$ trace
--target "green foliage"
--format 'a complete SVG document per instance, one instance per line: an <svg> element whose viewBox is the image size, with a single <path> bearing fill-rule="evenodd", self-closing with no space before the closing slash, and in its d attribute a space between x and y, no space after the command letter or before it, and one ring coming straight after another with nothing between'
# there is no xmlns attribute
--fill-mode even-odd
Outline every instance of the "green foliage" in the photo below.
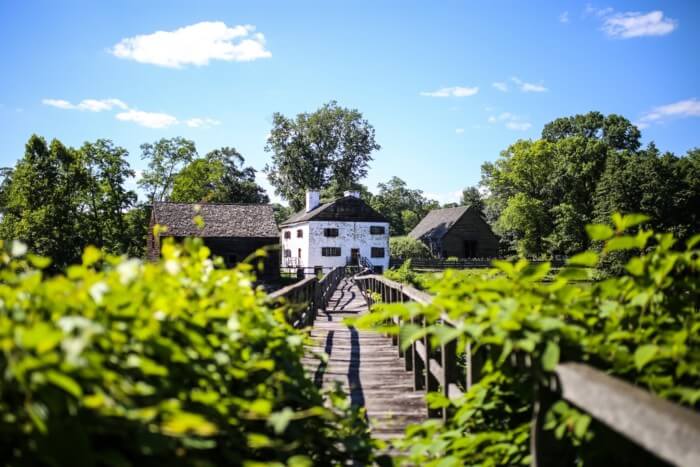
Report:
<svg viewBox="0 0 700 467"><path fill-rule="evenodd" d="M144 171L137 183L147 194L149 203L167 200L172 190L174 181L179 171L193 161L198 154L194 142L181 137L176 137L169 139L163 138L153 143L145 143L141 145L142 159L148 161L148 169Z"/></svg>
<svg viewBox="0 0 700 467"><path fill-rule="evenodd" d="M392 257L408 259L413 258L431 258L432 254L428 248L423 242L407 236L402 236L398 237L391 237L389 243L389 247Z"/></svg>
<svg viewBox="0 0 700 467"><path fill-rule="evenodd" d="M541 139L534 141L518 141L502 152L498 160L482 165L482 183L491 193L485 204L485 216L494 225L509 249L526 255L557 254L574 254L591 246L584 230L585 224L606 222L614 212L647 212L650 216L649 225L657 230L673 232L683 241L700 227L700 150L689 151L687 157L678 157L669 153L661 154L652 143L645 149L640 149L640 131L622 116L591 113L558 119L544 126ZM616 261L618 268L625 264L623 258Z"/></svg>
<svg viewBox="0 0 700 467"><path fill-rule="evenodd" d="M484 197L477 187L472 186L465 188L462 192L462 194L459 205L468 206L475 208L484 218L485 209L486 209Z"/></svg>
<svg viewBox="0 0 700 467"><path fill-rule="evenodd" d="M430 210L440 207L438 202L426 199L421 190L408 188L406 182L395 176L386 183L378 183L379 192L370 200L371 206L389 220L391 234L397 236L407 235Z"/></svg>
<svg viewBox="0 0 700 467"><path fill-rule="evenodd" d="M1 195L3 217L0 223L0 239L20 239L27 243L33 252L53 258L52 267L55 271L79 260L83 245L92 244L111 252L124 252L131 241L125 213L132 207L136 200L136 193L124 188L125 181L134 174L126 161L127 151L108 140L98 140L93 143L86 143L79 149L68 148L55 139L49 145L43 138L33 135L27 143L24 157L19 160L14 170L8 172L2 184Z"/></svg>
<svg viewBox="0 0 700 467"><path fill-rule="evenodd" d="M288 118L278 112L273 115L273 127L268 138L265 150L272 153L272 163L263 169L276 193L285 198L296 211L303 206L305 189L324 189L333 183L341 192L350 188L366 175L372 152L380 149L379 144L375 142L375 130L358 110L339 107L336 101L331 101L312 113L302 113L297 115L295 119Z"/></svg>
<svg viewBox="0 0 700 467"><path fill-rule="evenodd" d="M548 264L533 265L524 260L516 262L494 261L499 274L493 277L466 276L462 271L447 270L430 288L435 295L432 305L380 305L356 322L357 326L372 326L392 315L427 319L426 331L436 345L456 338L458 350L470 343L473 353L483 362L481 379L459 400L450 401L437 394L429 396L431 405L451 407L451 416L444 426L433 421L409 428L397 447L407 451L406 461L418 465L512 465L530 463L530 428L535 386L561 361L583 362L650 390L660 396L693 408L700 407L700 294L700 235L696 235L682 247L670 233L658 234L638 228L648 217L614 215L612 228L606 225L589 226L588 230L595 239L604 241L601 254L591 251L576 256L550 280L543 281L551 272ZM576 465L600 465L616 452L590 418L559 400L547 414L546 425L576 459ZM623 275L584 285L575 281L590 274L584 267L589 267L618 252L628 252L632 255ZM531 362L528 369L512 365L510 355L517 356L517 360ZM406 339L420 336L407 327L399 331ZM446 328L437 320L447 315L456 328ZM560 458L562 465L570 465L567 460Z"/></svg>
<svg viewBox="0 0 700 467"><path fill-rule="evenodd" d="M397 282L410 285L420 290L424 290L429 288L433 281L431 280L430 276L425 274L414 271L411 267L411 260L407 258L399 268L385 271L384 276Z"/></svg>
<svg viewBox="0 0 700 467"><path fill-rule="evenodd" d="M187 240L183 249L166 240L161 263L149 263L107 255L92 246L82 253L82 264L70 266L63 275L45 276L43 270L50 261L28 253L23 243L0 244L0 456L6 465L253 465L257 462L274 462L278 465L346 465L350 459L369 462L369 445L364 426L350 409L348 399L333 391L326 402L313 383L305 377L302 361L304 336L287 325L284 308L270 309L262 289L253 289L249 264L226 270L218 260L210 261L208 249L198 240Z"/></svg>
<svg viewBox="0 0 700 467"><path fill-rule="evenodd" d="M264 203L270 202L263 188L258 185L255 180L256 171L251 167L243 167L245 160L235 148L224 147L210 152L205 157L194 160L177 173L173 180L173 187L169 200L176 202Z"/></svg>

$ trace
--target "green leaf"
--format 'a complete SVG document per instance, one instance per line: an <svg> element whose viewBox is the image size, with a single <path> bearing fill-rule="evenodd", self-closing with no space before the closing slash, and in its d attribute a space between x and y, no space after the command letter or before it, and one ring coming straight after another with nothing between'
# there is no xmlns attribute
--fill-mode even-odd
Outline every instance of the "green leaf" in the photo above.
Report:
<svg viewBox="0 0 700 467"><path fill-rule="evenodd" d="M694 234L686 243L686 245L688 250L692 250L699 242L700 244L700 234Z"/></svg>
<svg viewBox="0 0 700 467"><path fill-rule="evenodd" d="M294 417L294 412L290 407L285 407L282 411L276 412L271 414L267 420L267 424L272 427L275 433L279 435L285 431L289 423Z"/></svg>
<svg viewBox="0 0 700 467"><path fill-rule="evenodd" d="M72 378L64 374L54 370L50 370L46 372L46 379L51 383L67 392L77 398L82 398L82 389L78 383Z"/></svg>
<svg viewBox="0 0 700 467"><path fill-rule="evenodd" d="M626 236L621 236L610 239L606 244L604 249L607 252L622 250L627 250L634 249L638 248L638 243L636 237Z"/></svg>
<svg viewBox="0 0 700 467"><path fill-rule="evenodd" d="M587 431L591 421L591 417L587 415L580 415L576 420L574 426L574 435L578 438L582 438Z"/></svg>
<svg viewBox="0 0 700 467"><path fill-rule="evenodd" d="M588 267L594 267L598 264L599 255L592 251L587 251L576 255L572 257L568 260L568 264L570 265Z"/></svg>
<svg viewBox="0 0 700 467"><path fill-rule="evenodd" d="M91 245L86 247L83 253L82 257L83 265L86 266L90 266L100 260L102 256L102 252L97 248Z"/></svg>
<svg viewBox="0 0 700 467"><path fill-rule="evenodd" d="M401 343L402 350L406 350L411 344L413 342L423 337L428 333L428 329L414 324L409 323L401 326L401 328L399 332L399 336Z"/></svg>
<svg viewBox="0 0 700 467"><path fill-rule="evenodd" d="M644 366L654 359L657 354L659 350L658 345L648 344L647 345L643 345L637 348L634 355L634 359L637 370L641 370Z"/></svg>
<svg viewBox="0 0 700 467"><path fill-rule="evenodd" d="M623 215L621 222L621 226L617 228L621 231L623 231L648 221L650 218L649 216L642 214L629 214L624 216Z"/></svg>
<svg viewBox="0 0 700 467"><path fill-rule="evenodd" d="M644 262L638 257L632 257L626 266L627 271L631 273L631 274L635 276L639 276L643 275L644 271Z"/></svg>
<svg viewBox="0 0 700 467"><path fill-rule="evenodd" d="M588 234L589 238L594 241L602 241L607 240L613 236L614 232L612 228L607 225L601 224L592 224L590 225L586 225L585 229Z"/></svg>
<svg viewBox="0 0 700 467"><path fill-rule="evenodd" d="M553 371L559 362L560 354L560 349L558 344L551 340L547 342L544 352L542 356L542 366L545 371Z"/></svg>

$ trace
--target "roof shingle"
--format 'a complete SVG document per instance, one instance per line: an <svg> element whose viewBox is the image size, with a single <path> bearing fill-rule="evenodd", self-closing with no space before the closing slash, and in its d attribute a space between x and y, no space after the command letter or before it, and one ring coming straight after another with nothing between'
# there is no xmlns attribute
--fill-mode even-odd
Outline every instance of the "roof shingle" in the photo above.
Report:
<svg viewBox="0 0 700 467"><path fill-rule="evenodd" d="M279 233L274 217L272 206L265 204L221 204L156 202L153 207L153 214L155 223L168 227L165 235L179 237L193 236L202 237L232 237L265 238L278 237ZM204 219L204 229L199 229L193 219L198 214Z"/></svg>
<svg viewBox="0 0 700 467"><path fill-rule="evenodd" d="M346 196L327 203L321 204L315 208L308 212L302 210L294 214L280 225L288 225L300 222L311 221L340 221L363 222L389 222L386 218L371 207L364 200L351 196Z"/></svg>
<svg viewBox="0 0 700 467"><path fill-rule="evenodd" d="M441 239L450 229L464 214L470 208L467 206L460 206L456 207L431 210L408 235L413 238L418 239Z"/></svg>

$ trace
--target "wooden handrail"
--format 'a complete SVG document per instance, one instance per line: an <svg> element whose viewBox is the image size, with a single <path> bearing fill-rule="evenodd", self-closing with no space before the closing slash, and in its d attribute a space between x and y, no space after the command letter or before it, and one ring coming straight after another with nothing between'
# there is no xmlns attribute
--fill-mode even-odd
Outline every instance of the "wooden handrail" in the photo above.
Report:
<svg viewBox="0 0 700 467"><path fill-rule="evenodd" d="M565 464L554 456L551 435L544 432L544 416L553 402L560 398L569 402L642 448L652 453L665 462L680 466L700 466L700 414L582 363L561 363L555 368L549 386L536 389L531 436L533 465L537 467L552 467ZM442 344L438 362L427 336L414 342L403 352L398 341L400 356L404 357L407 371L414 371L414 390L440 391L450 399L458 398L478 380L480 370L479 355L472 355L468 345L466 355L466 373L462 381L456 370L457 355L455 342ZM366 274L354 277L370 307L374 303L373 294L379 294L383 303L414 301L426 305L432 304L432 296L408 285L399 283L378 275ZM519 355L512 354L514 364L527 371L529 366L527 357L525 364L519 364ZM448 411L444 409L428 415L448 418ZM450 327L456 325L443 315L439 320ZM425 326L425 322L416 318L412 323ZM391 322L401 326L401 321L394 317Z"/></svg>
<svg viewBox="0 0 700 467"><path fill-rule="evenodd" d="M320 280L316 277L309 277L269 294L268 299L270 303L285 302L289 307L288 320L296 329L312 325L316 317L318 308L325 309L333 292L344 275L345 268L341 266L333 269Z"/></svg>

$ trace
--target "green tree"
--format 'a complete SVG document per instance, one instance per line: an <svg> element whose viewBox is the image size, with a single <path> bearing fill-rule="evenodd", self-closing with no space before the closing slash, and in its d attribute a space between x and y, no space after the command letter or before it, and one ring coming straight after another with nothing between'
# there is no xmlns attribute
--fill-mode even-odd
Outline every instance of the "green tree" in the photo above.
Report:
<svg viewBox="0 0 700 467"><path fill-rule="evenodd" d="M559 118L547 124L542 131L542 139L552 142L573 136L578 136L588 139L596 139L601 141L608 147L614 149L636 151L641 145L640 140L641 134L638 128L625 118L615 114L605 116L599 112L592 111L586 114L581 114L569 117Z"/></svg>
<svg viewBox="0 0 700 467"><path fill-rule="evenodd" d="M484 197L476 186L466 187L462 192L462 195L459 204L463 206L471 206L478 210L478 211L484 218L485 206Z"/></svg>
<svg viewBox="0 0 700 467"><path fill-rule="evenodd" d="M256 171L251 167L244 167L245 160L235 148L226 147L209 152L205 157L193 160L175 175L170 200L176 202L215 202L238 203L268 203L269 199L263 188L258 185L255 180Z"/></svg>
<svg viewBox="0 0 700 467"><path fill-rule="evenodd" d="M143 172L142 176L138 181L138 186L146 192L149 203L167 200L172 190L175 177L182 168L194 160L197 154L194 142L181 137L177 137L169 139L164 138L154 143L145 143L141 145L142 159L148 161L148 169Z"/></svg>
<svg viewBox="0 0 700 467"><path fill-rule="evenodd" d="M395 176L387 182L378 184L379 191L370 202L371 206L386 217L389 221L391 234L396 236L405 235L431 210L440 207L438 202L426 199L421 190L408 188L406 182ZM412 215L405 212L414 213Z"/></svg>
<svg viewBox="0 0 700 467"><path fill-rule="evenodd" d="M19 160L4 190L4 210L0 227L0 236L4 239L18 239L24 241L31 249L39 254L52 257L54 269L61 268L77 260L80 256L83 241L81 237L82 201L81 196L85 189L87 176L77 151L66 147L57 140L52 140L49 146L44 138L32 134L26 145L24 157Z"/></svg>
<svg viewBox="0 0 700 467"><path fill-rule="evenodd" d="M366 175L373 151L381 149L375 140L375 130L358 110L341 107L333 100L312 113L302 113L291 119L279 113L273 114L273 127L268 138L265 150L272 153L272 162L263 169L276 193L288 201L293 208L299 209L303 206L305 189L321 190L334 181L340 191L350 188Z"/></svg>
<svg viewBox="0 0 700 467"><path fill-rule="evenodd" d="M130 167L127 161L128 153L124 148L116 146L109 140L101 139L93 143L87 142L82 146L79 152L82 164L87 175L84 197L85 203L88 208L81 229L85 237L83 243L90 244L103 248L112 253L125 253L130 240L124 214L136 203L137 196L134 191L125 189L124 185L127 179L135 176L135 172Z"/></svg>
<svg viewBox="0 0 700 467"><path fill-rule="evenodd" d="M398 237L390 237L390 248L391 256L394 257L406 259L415 258L429 258L432 256L430 250L423 242L407 236L402 236Z"/></svg>

